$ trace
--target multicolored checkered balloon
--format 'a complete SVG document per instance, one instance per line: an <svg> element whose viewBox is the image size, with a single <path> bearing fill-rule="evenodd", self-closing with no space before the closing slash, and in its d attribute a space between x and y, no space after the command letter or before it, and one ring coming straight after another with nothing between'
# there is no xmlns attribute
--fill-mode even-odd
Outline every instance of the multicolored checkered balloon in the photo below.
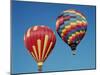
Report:
<svg viewBox="0 0 100 75"><path fill-rule="evenodd" d="M78 11L76 10L71 10L73 9L69 10L66 10L62 12L60 16L58 16L56 23L56 30L57 32L64 42L66 42L71 48L74 56L76 53L76 48L77 46L83 38L86 32L87 28L87 21L84 15Z"/></svg>

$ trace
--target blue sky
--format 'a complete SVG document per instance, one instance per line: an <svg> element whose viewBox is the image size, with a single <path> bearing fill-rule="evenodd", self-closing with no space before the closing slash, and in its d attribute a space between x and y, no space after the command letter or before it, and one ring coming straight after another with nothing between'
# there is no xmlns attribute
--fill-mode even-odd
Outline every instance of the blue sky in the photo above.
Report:
<svg viewBox="0 0 100 75"><path fill-rule="evenodd" d="M95 68L95 40L96 42L95 33L95 18L96 20L95 13L95 6L84 6L80 5L62 4L53 4L47 3L29 2L19 2L13 1L12 4L12 14L11 12L12 23L11 28L12 26L12 45L11 49L12 53L12 73L25 73L38 72L38 68L36 63L32 57L28 52L24 45L24 41L23 40L24 34L29 27L36 25L46 25L48 26L55 32L57 40L56 44L52 52L49 56L47 60L44 63L43 68L43 72L50 71L58 71L69 70L86 69L91 69ZM77 47L77 54L74 56L72 55L71 50L69 46L63 42L57 33L55 29L56 29L55 27L56 19L63 10L67 10L68 9L74 9L78 10L83 13L86 17L88 22L88 27L87 32L85 36L81 42Z"/></svg>

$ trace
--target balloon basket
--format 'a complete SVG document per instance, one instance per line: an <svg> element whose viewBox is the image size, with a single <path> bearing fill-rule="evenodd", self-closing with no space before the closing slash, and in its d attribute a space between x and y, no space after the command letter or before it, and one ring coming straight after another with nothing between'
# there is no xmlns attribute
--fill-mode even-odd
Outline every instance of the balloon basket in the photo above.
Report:
<svg viewBox="0 0 100 75"><path fill-rule="evenodd" d="M42 68L43 62L38 62L38 71L41 72L42 72Z"/></svg>
<svg viewBox="0 0 100 75"><path fill-rule="evenodd" d="M72 54L75 55L76 55L76 50L72 50Z"/></svg>
<svg viewBox="0 0 100 75"><path fill-rule="evenodd" d="M38 71L41 72L42 72L42 65L40 66L38 66Z"/></svg>

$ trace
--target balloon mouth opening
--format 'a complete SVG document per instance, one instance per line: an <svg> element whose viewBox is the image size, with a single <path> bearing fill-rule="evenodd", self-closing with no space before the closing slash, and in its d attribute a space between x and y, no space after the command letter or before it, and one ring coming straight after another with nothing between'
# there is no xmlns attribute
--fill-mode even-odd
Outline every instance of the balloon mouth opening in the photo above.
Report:
<svg viewBox="0 0 100 75"><path fill-rule="evenodd" d="M39 62L37 63L38 67L38 71L41 72L42 72L42 70L43 62Z"/></svg>

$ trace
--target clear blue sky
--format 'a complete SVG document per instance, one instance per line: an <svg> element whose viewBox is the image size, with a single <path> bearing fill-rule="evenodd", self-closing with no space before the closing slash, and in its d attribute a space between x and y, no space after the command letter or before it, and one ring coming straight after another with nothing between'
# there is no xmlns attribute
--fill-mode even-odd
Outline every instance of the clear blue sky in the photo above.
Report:
<svg viewBox="0 0 100 75"><path fill-rule="evenodd" d="M12 73L23 73L38 72L37 68L37 64L36 63L32 57L28 52L24 45L23 39L25 31L30 27L34 25L46 25L48 26L55 32L57 40L56 44L52 52L49 56L47 60L44 63L43 68L43 72L50 71L58 71L69 70L86 69L91 69L95 68L95 40L96 42L95 33L95 13L95 6L83 6L67 4L48 4L44 3L30 2L19 2L13 1L12 4L12 14L11 12L12 23L11 28L12 26L12 45L11 49L12 53ZM64 10L68 10L66 9L74 9L78 10L83 13L86 17L88 22L88 27L87 32L85 36L81 42L77 47L77 53L74 57L71 53L71 50L69 46L63 42L59 36L58 35L55 29L56 29L55 27L56 19L60 13L61 12Z"/></svg>

